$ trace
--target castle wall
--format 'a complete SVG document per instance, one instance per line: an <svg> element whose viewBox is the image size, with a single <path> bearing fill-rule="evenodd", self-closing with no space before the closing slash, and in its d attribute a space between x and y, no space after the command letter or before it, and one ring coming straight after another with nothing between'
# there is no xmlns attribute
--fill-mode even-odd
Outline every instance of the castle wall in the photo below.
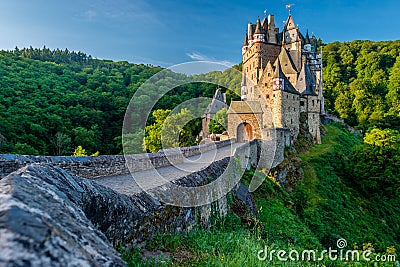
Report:
<svg viewBox="0 0 400 267"><path fill-rule="evenodd" d="M292 141L290 129L277 128L269 128L264 130L264 135L268 137L263 140L259 140L260 146L260 155L259 159L260 161L259 165L265 168L271 168L275 167L281 163L284 159L284 154L285 148L291 145Z"/></svg>
<svg viewBox="0 0 400 267"><path fill-rule="evenodd" d="M228 113L228 131L229 137L233 139L237 139L238 135L237 137L238 126L244 122L245 122L251 125L252 129L252 135L253 139L261 139L262 137L261 133L262 125L262 114L257 114L247 113L243 114L233 113Z"/></svg>
<svg viewBox="0 0 400 267"><path fill-rule="evenodd" d="M210 133L209 132L209 126L211 119L206 116L202 118L202 131L203 131L202 135L203 139L208 137Z"/></svg>
<svg viewBox="0 0 400 267"><path fill-rule="evenodd" d="M182 162L184 158L195 155L214 149L215 144L218 148L229 145L234 141L230 140L210 144L181 148L168 149L155 153L151 153L128 155L109 155L95 157L91 156L74 157L72 156L31 156L8 154L0 155L0 178L1 178L31 163L49 163L60 167L72 173L85 178L94 179L99 177L119 175L129 173L129 169L133 171L139 171L171 165L173 163Z"/></svg>
<svg viewBox="0 0 400 267"><path fill-rule="evenodd" d="M308 119L309 131L314 138L317 143L319 143L321 139L319 127L320 127L320 101L318 97L319 96L307 96L307 111Z"/></svg>
<svg viewBox="0 0 400 267"><path fill-rule="evenodd" d="M299 128L300 104L300 96L298 95L286 92L283 92L282 107L282 112L283 128L289 128L291 131L291 135L293 140L296 139L299 132Z"/></svg>
<svg viewBox="0 0 400 267"><path fill-rule="evenodd" d="M245 76L253 82L253 84L257 84L262 75L262 73L266 66L268 62L274 63L276 60L281 50L281 46L273 44L257 43L252 46L244 53L243 58L243 65L242 69Z"/></svg>

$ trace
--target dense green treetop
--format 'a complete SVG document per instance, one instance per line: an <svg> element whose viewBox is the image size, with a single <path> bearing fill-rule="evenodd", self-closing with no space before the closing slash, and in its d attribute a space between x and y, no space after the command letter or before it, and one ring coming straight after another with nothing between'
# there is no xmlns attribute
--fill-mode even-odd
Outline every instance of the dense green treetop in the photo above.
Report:
<svg viewBox="0 0 400 267"><path fill-rule="evenodd" d="M400 41L373 42L369 41L353 41L342 43L337 42L325 45L323 48L324 72L324 91L326 99L326 107L330 112L338 115L351 125L356 126L365 131L371 128L377 127L382 128L394 128L399 129L400 125L400 52Z"/></svg>
<svg viewBox="0 0 400 267"><path fill-rule="evenodd" d="M12 51L0 51L0 153L11 153L53 155L72 155L77 146L82 146L90 154L100 151L101 154L117 154L122 152L122 141L121 137L123 120L130 100L139 87L155 74L161 72L162 68L149 65L130 64L124 61L120 62L96 59L83 53L64 50L35 49L31 48L25 49L16 49ZM188 77L182 74L177 74L173 77L184 85L177 87L166 94L156 103L153 109L172 109L182 102L199 97L212 97L217 86L211 83L187 83ZM146 85L145 93L134 99L140 103L148 103L158 98L160 93L169 83L174 84L170 77L166 77L160 85ZM137 128L129 134L139 140L143 133L139 126L134 124L143 117L142 110L132 110L132 125ZM227 84L234 84L233 80L225 77L221 71L209 74L226 80ZM137 153L142 152L141 145L131 149ZM150 117L146 124L150 125L154 123L154 118ZM203 75L203 81L212 76ZM132 103L133 108L143 106Z"/></svg>

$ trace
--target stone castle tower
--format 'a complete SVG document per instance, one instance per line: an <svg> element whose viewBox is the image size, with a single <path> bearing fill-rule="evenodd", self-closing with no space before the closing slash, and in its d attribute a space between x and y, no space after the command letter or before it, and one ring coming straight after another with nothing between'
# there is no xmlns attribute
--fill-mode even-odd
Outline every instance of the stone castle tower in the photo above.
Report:
<svg viewBox="0 0 400 267"><path fill-rule="evenodd" d="M292 15L289 15L282 32L276 27L273 14L262 20L258 19L255 24L249 22L242 49L243 62L242 69L243 76L241 94L241 101L233 101L228 112L228 133L231 138L236 138L239 142L251 140L255 138L266 140L276 137L279 148L292 145L299 132L301 112L307 119L310 132L316 143L320 143L320 116L325 116L322 88L322 55L316 51L316 37L310 38L308 34L304 37L295 23Z"/></svg>

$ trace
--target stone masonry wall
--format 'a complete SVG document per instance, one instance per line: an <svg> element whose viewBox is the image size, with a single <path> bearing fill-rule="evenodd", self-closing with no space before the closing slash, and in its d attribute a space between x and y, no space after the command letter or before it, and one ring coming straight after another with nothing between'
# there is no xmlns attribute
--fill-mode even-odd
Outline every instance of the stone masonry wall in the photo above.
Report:
<svg viewBox="0 0 400 267"><path fill-rule="evenodd" d="M232 192L213 203L198 207L182 207L166 205L144 192L129 196L117 193L92 181L69 173L60 167L45 163L35 163L22 168L0 180L0 227L1 241L0 266L23 266L27 264L35 266L125 266L114 248L123 245L127 247L134 245L141 245L159 233L173 233L189 231L198 227L208 227L216 216L225 215L229 209L228 198L234 197L253 202L250 193L237 184ZM206 184L220 176L227 169L234 183L240 180L239 170L246 167L249 163L253 166L257 161L257 142L255 140L238 148L235 156L250 150L248 161L242 157L239 161L233 160L233 164L229 164L230 158L223 159L196 173L191 174L174 182L185 187L195 187ZM163 194L168 194L169 186L162 186ZM190 199L196 196L183 194L179 196Z"/></svg>
<svg viewBox="0 0 400 267"><path fill-rule="evenodd" d="M85 178L93 179L99 177L118 175L129 173L129 170L126 165L126 159L130 168L135 171L146 170L154 166L155 168L172 165L170 164L183 161L184 157L189 157L213 149L214 145L218 148L229 145L234 141L232 139L220 142L182 148L168 149L155 153L138 154L123 156L125 155L103 156L92 157L90 156L81 157L65 156L30 156L7 154L0 155L0 178L5 176L29 164L36 163L47 163L58 166L72 173Z"/></svg>

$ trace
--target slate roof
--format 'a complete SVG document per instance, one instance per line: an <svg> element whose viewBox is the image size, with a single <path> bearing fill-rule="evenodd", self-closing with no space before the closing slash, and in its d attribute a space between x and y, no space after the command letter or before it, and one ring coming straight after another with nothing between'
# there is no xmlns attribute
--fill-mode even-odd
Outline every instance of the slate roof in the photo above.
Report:
<svg viewBox="0 0 400 267"><path fill-rule="evenodd" d="M298 78L296 86L297 90L302 94L300 95L312 95L316 96L316 81L314 75L312 74L308 64L304 63L301 71Z"/></svg>
<svg viewBox="0 0 400 267"><path fill-rule="evenodd" d="M265 33L263 27L261 25L260 19L258 19L257 22L256 27L254 33L255 34L263 34Z"/></svg>
<svg viewBox="0 0 400 267"><path fill-rule="evenodd" d="M228 114L261 114L263 113L260 102L256 101L232 101L228 111Z"/></svg>
<svg viewBox="0 0 400 267"><path fill-rule="evenodd" d="M287 51L286 49L282 48L278 58L280 61L283 72L289 74L293 74L298 73L297 69L290 55Z"/></svg>
<svg viewBox="0 0 400 267"><path fill-rule="evenodd" d="M205 113L204 113L203 117L206 117L207 114L215 114L219 111L224 108L227 108L226 101L224 94L222 93L221 89L217 89L213 98L211 102L206 109Z"/></svg>

